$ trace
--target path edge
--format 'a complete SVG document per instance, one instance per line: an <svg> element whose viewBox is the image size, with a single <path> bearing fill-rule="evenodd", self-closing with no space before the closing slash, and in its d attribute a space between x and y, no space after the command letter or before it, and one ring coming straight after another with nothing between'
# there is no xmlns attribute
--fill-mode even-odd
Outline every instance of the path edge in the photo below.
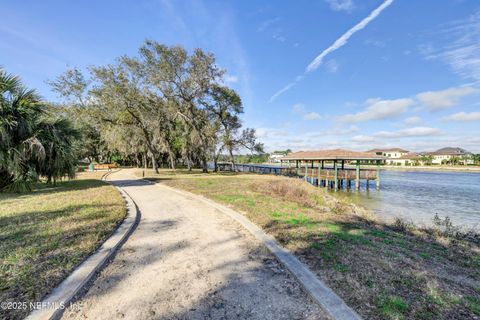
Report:
<svg viewBox="0 0 480 320"><path fill-rule="evenodd" d="M41 308L34 310L27 316L26 320L43 320L58 319L74 300L76 296L96 275L101 270L107 265L109 261L128 238L133 231L138 222L140 215L139 209L131 197L120 187L114 186L120 193L125 201L126 214L124 219L111 235L108 239L106 239L98 249L88 257L71 272L69 276L65 279L46 296L41 302ZM101 180L111 184L105 179L111 174L120 170L108 172L102 176Z"/></svg>
<svg viewBox="0 0 480 320"><path fill-rule="evenodd" d="M244 215L226 206L200 195L158 183L154 184L168 189L179 194L199 200L227 215L239 223L246 229L270 251L278 260L297 280L311 298L325 311L334 319L357 320L363 319L352 309L329 287L321 280L302 262L287 249L283 247L271 236L267 234L259 227L252 222Z"/></svg>

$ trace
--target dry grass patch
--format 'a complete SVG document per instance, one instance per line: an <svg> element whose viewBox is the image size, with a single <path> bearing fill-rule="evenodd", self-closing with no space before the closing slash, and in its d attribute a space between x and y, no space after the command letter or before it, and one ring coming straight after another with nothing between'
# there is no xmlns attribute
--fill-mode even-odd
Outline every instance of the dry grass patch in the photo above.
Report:
<svg viewBox="0 0 480 320"><path fill-rule="evenodd" d="M364 317L370 319L471 319L480 316L480 252L478 243L444 237L442 233L416 229L400 230L395 226L379 222L366 210L337 198L323 189L316 188L299 180L281 177L256 175L220 176L213 174L200 176L184 175L178 171L171 179L163 180L161 175L155 178L168 185L203 195L232 207L241 212L292 251L327 283L351 306Z"/></svg>
<svg viewBox="0 0 480 320"><path fill-rule="evenodd" d="M79 180L73 180L60 183L55 187L47 187L40 183L33 192L21 194L0 193L0 301L30 302L39 301L57 285L82 261L89 255L108 237L125 215L124 201L115 188L97 179L104 173L82 173ZM0 310L0 319L22 319L29 310Z"/></svg>

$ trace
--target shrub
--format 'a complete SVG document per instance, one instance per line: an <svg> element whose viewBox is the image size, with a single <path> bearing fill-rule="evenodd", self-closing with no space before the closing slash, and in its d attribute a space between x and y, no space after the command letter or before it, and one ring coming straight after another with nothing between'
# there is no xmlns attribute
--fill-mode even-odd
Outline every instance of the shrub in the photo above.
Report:
<svg viewBox="0 0 480 320"><path fill-rule="evenodd" d="M402 218L398 217L396 217L394 222L392 225L392 229L393 229L400 232L405 233L411 232L414 228L414 227L413 223L406 220Z"/></svg>

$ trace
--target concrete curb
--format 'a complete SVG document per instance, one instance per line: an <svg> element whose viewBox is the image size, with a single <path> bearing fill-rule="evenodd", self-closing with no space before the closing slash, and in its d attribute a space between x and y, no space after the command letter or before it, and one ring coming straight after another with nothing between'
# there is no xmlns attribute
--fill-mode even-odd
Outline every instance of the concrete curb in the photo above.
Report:
<svg viewBox="0 0 480 320"><path fill-rule="evenodd" d="M179 194L199 200L209 205L226 214L238 222L260 241L264 245L268 248L299 282L312 299L322 307L333 319L350 320L358 320L362 318L352 309L305 265L300 261L288 250L280 246L273 238L267 234L243 215L225 206L199 195L160 184L156 184L162 187L167 188Z"/></svg>
<svg viewBox="0 0 480 320"><path fill-rule="evenodd" d="M109 238L91 255L85 260L64 280L41 302L41 308L32 312L26 319L31 320L47 320L59 318L72 302L77 294L82 290L107 263L133 231L138 222L139 215L139 211L135 203L125 191L118 187L117 188L125 200L127 213L125 218ZM108 175L118 171L111 171L102 176L102 180L106 179Z"/></svg>

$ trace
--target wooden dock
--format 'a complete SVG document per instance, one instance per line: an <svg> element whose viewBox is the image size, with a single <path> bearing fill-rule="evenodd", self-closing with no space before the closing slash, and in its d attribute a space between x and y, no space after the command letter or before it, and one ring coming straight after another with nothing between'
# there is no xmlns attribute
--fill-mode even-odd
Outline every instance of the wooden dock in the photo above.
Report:
<svg viewBox="0 0 480 320"><path fill-rule="evenodd" d="M355 189L359 190L361 181L364 180L368 189L370 180L375 180L376 189L380 189L380 164L384 159L384 157L361 152L339 149L332 150L304 151L292 153L281 159L282 165L285 163L290 167L294 162L297 176L302 176L304 180L318 186L331 187L336 191L344 187L350 188L354 182ZM377 164L377 170L360 168L362 163ZM345 168L346 164L355 166L355 168ZM325 167L329 163L332 167Z"/></svg>
<svg viewBox="0 0 480 320"><path fill-rule="evenodd" d="M225 163L220 165L220 170L234 170L239 172L249 172L253 173L281 175L300 178L318 187L332 188L336 191L345 188L351 188L360 189L361 181L365 181L366 188L368 189L371 181L375 181L376 188L380 189L380 164L384 157L360 152L338 149L333 150L305 151L290 154L282 159L280 167L244 164L236 164L234 169L230 163ZM377 169L361 169L361 163L377 164Z"/></svg>

